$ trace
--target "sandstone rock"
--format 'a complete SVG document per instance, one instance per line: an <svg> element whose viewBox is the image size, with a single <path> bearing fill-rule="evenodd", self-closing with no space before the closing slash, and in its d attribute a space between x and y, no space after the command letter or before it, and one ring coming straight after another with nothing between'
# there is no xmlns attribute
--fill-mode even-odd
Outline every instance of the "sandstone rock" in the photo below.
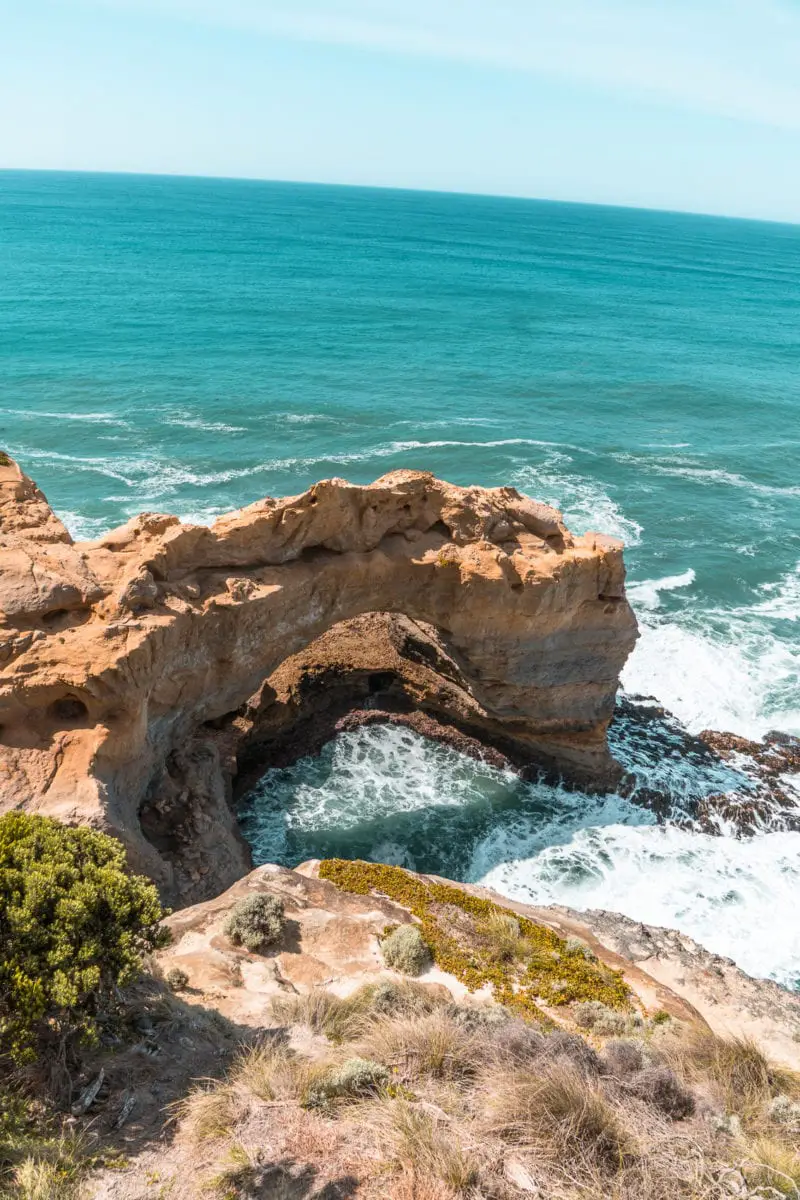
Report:
<svg viewBox="0 0 800 1200"><path fill-rule="evenodd" d="M242 874L249 861L230 809L231 783L243 756L253 771L269 764L252 749L276 721L268 711L278 695L268 682L285 661L345 622L373 612L403 614L415 645L432 660L405 692L410 704L424 698L428 711L481 741L496 742L517 762L539 765L584 785L606 788L620 776L605 742L620 670L635 641L637 624L625 597L622 545L597 533L573 538L556 511L508 489L457 488L418 471L396 471L363 488L337 479L322 481L300 496L260 501L207 527L182 524L174 517L145 514L93 543L73 543L36 488L13 463L0 466L0 786L3 802L102 825L125 840L134 864L157 878L169 900L207 897Z"/></svg>
<svg viewBox="0 0 800 1200"><path fill-rule="evenodd" d="M157 956L163 972L175 966L188 973L194 1003L212 1004L230 1019L246 1027L268 1022L270 998L286 993L301 994L322 987L345 997L362 985L390 976L379 949L384 926L413 921L408 909L379 895L353 895L318 877L318 863L312 860L293 871L270 864L256 869L222 895L174 914L167 922L174 936L171 946ZM721 960L681 934L643 925L616 914L593 911L586 914L555 906L533 906L509 900L488 889L422 875L492 901L553 930L562 938L579 937L607 967L622 971L637 1003L646 1013L665 1012L678 1021L705 1024L724 1036L752 1037L779 1062L800 1070L800 997L769 981L752 979L732 963L725 962L723 976L709 975L709 967ZM224 926L233 907L242 897L264 891L283 899L288 920L285 941L265 954L250 954L224 937ZM453 999L481 1005L492 1004L492 995L484 990L471 996L458 979L433 965L419 979L431 988L446 989ZM553 1020L572 1023L573 1013L567 1008L548 1011Z"/></svg>

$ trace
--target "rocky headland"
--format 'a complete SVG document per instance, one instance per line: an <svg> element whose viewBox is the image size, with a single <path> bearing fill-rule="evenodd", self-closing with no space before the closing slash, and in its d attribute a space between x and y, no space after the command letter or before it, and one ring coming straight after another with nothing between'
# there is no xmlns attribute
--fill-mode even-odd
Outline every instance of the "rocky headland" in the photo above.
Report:
<svg viewBox="0 0 800 1200"><path fill-rule="evenodd" d="M397 1200L584 1195L575 1179L619 1197L760 1195L785 1173L780 1165L751 1164L757 1134L783 1147L782 1107L796 1119L792 1078L764 1065L757 1118L722 1095L731 1080L706 1060L751 1037L777 1062L800 1070L800 997L755 979L681 935L607 913L526 907L477 888L370 864L306 862L295 870L253 864L236 822L237 799L269 768L317 751L340 730L391 721L525 775L545 774L593 792L627 785L606 740L621 671L638 633L625 593L622 544L601 534L571 535L558 512L508 489L458 488L417 471L394 472L365 487L327 479L296 498L262 500L207 527L146 513L93 542L76 542L14 461L0 455L0 810L21 809L114 834L176 912L167 920L172 939L129 1004L133 1044L98 1047L72 1085L75 1119L126 1156L90 1178L86 1196L128 1199L148 1196L393 1197ZM518 1083L523 1060L581 1101L587 1087L619 1145L613 1172L598 1144L576 1146L574 1180L552 1129L552 1163L486 1121L484 1095ZM319 1105L312 1097L355 1063L383 1081L350 1098L391 1098L418 1130L459 1146L472 1175L450 1179L444 1147L428 1184L424 1162L381 1157L387 1106L346 1121L334 1090ZM764 784L739 806L757 820L757 804L781 805L781 776L799 762L796 742L774 735L760 746L710 732L687 742L686 753L755 764ZM282 909L281 931L268 950L250 950L230 935L231 913L259 895ZM420 928L433 954L413 988L399 977L382 950L388 930ZM466 1056L463 1072L450 1067L447 1050L429 1078L414 1064L418 1041L399 1053L377 1037L408 1037L416 1022ZM669 715L653 710L652 754L675 750ZM666 1119L691 1121L692 1155L667 1141ZM227 1073L229 1082L192 1088L192 1079ZM695 1032L662 1042L662 1028ZM659 796L638 796L658 810Z"/></svg>
<svg viewBox="0 0 800 1200"><path fill-rule="evenodd" d="M625 596L622 544L599 534L571 536L558 512L508 489L457 488L420 472L396 471L363 488L333 478L291 499L260 501L207 527L186 525L171 516L144 514L93 543L75 543L31 480L10 460L0 467L0 782L4 802L73 821L92 823L122 838L136 867L153 876L172 903L202 900L231 884L250 865L231 807L238 781L254 778L273 762L313 750L343 720L405 719L464 748L486 747L522 768L542 769L598 791L614 786L622 773L605 740L621 669L636 639L636 621Z"/></svg>

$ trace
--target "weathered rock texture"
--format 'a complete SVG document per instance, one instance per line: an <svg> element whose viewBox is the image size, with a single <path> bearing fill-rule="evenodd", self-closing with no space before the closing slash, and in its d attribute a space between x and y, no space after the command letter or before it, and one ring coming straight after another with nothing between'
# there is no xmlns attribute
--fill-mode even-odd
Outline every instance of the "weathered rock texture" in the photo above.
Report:
<svg viewBox="0 0 800 1200"><path fill-rule="evenodd" d="M389 708L425 707L471 737L497 744L516 761L539 764L585 786L608 787L620 773L605 744L620 670L637 637L635 619L625 597L622 545L598 534L572 537L557 512L509 489L457 488L420 472L396 471L363 488L337 479L320 482L300 497L260 501L207 527L182 524L176 517L144 514L93 543L74 543L35 486L13 462L0 460L0 792L3 802L103 826L126 841L135 864L158 879L166 895L184 902L213 894L242 874L249 864L229 803L240 755L250 771L268 766L270 749L287 751L286 729L302 717L303 691L319 673L303 662L302 687L274 674L282 664L338 625L367 613L403 614L407 620L379 627L370 650L363 636L365 655L352 677L374 708L374 693L389 692ZM407 686L392 689L390 677L416 655L418 671L406 670ZM394 638L396 663L381 662L378 648ZM331 714L344 697L328 696Z"/></svg>
<svg viewBox="0 0 800 1200"><path fill-rule="evenodd" d="M174 914L167 922L173 935L172 945L158 956L164 972L176 965L187 973L196 1003L211 1005L242 1027L263 1025L271 997L325 988L344 997L363 984L390 974L379 951L379 940L386 925L413 921L408 909L382 895L352 895L317 877L319 864L313 860L292 871L270 864L256 869L221 896ZM778 1061L800 1070L800 997L772 982L750 978L730 960L709 952L679 932L644 925L614 913L596 911L581 913L560 906L538 907L516 902L483 887L440 880L473 895L481 896L555 931L562 938L581 938L605 965L622 972L632 992L635 1006L650 1014L661 1009L679 1020L704 1022L721 1036L751 1037ZM233 944L223 931L233 904L250 893L263 891L282 897L288 914L287 933L282 943L265 954L253 953ZM422 977L426 983L446 987L457 1001L467 998L467 989L453 976L432 965ZM570 1020L569 1009L542 1007L556 1023ZM485 988L473 997L476 1003L492 1003ZM439 877L420 876L429 882Z"/></svg>

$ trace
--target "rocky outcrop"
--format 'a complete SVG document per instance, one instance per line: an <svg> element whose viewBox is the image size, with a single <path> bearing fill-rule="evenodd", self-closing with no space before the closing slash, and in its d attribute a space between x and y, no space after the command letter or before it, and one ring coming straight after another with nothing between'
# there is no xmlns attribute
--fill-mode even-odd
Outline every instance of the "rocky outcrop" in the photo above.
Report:
<svg viewBox="0 0 800 1200"><path fill-rule="evenodd" d="M334 478L286 500L264 499L207 527L183 524L176 517L144 514L93 543L74 543L38 491L13 462L0 460L0 792L5 805L24 805L65 819L99 824L125 840L135 865L158 879L166 896L187 901L211 895L243 874L249 864L229 803L240 757L250 772L265 769L291 723L302 717L303 689L276 675L283 663L344 623L371 613L403 614L377 631L349 678L372 712L379 692L396 715L419 708L469 739L498 744L512 760L542 767L586 786L607 787L620 775L605 742L620 670L637 637L635 619L625 597L622 545L598 534L572 537L556 511L508 489L457 488L421 472L396 471L363 488ZM388 667L378 650L393 640L397 652ZM391 681L413 657L402 686ZM307 683L316 672L306 657L302 677Z"/></svg>
<svg viewBox="0 0 800 1200"><path fill-rule="evenodd" d="M175 913L167 922L173 936L172 945L158 956L163 972L178 966L187 976L195 1003L211 1005L242 1028L263 1025L272 998L324 989L345 997L361 986L391 975L380 954L379 941L386 926L414 920L407 907L379 894L353 895L318 877L319 863L312 860L293 871L270 864L256 869L221 896ZM770 981L752 979L728 959L712 954L681 933L640 924L617 914L598 911L580 913L566 908L518 903L480 886L441 881L470 895L488 899L555 932L560 938L579 938L607 967L621 972L631 991L634 1006L643 1013L665 1012L677 1020L705 1024L722 1037L751 1037L778 1061L800 1070L800 997ZM253 892L267 892L284 900L288 928L282 943L264 955L233 944L223 930L234 904ZM430 985L445 987L456 1001L470 997L461 980L433 964L422 978ZM570 1023L570 1009L548 1006L539 1004L555 1023ZM492 1003L491 995L483 988L472 997L476 1003ZM438 881L438 876L411 876L424 881Z"/></svg>

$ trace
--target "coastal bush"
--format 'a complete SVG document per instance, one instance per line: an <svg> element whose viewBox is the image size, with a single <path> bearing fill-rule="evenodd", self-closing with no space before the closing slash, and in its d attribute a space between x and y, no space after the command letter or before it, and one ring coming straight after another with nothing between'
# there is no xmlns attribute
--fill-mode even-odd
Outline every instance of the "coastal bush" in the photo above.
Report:
<svg viewBox="0 0 800 1200"><path fill-rule="evenodd" d="M183 991L188 985L189 981L189 975L181 968L177 966L173 966L167 972L164 978L168 988L173 992Z"/></svg>
<svg viewBox="0 0 800 1200"><path fill-rule="evenodd" d="M646 1056L644 1043L639 1040L623 1038L614 1038L604 1046L603 1060L605 1068L608 1073L624 1079L629 1077L644 1069L649 1064Z"/></svg>
<svg viewBox="0 0 800 1200"><path fill-rule="evenodd" d="M573 1006L572 1015L575 1022L580 1028L589 1030L601 1036L614 1036L622 1034L625 1030L627 1022L623 1014L610 1008L604 1003L594 1000L588 1000Z"/></svg>
<svg viewBox="0 0 800 1200"><path fill-rule="evenodd" d="M254 893L235 903L224 929L227 936L237 945L243 945L251 952L260 951L280 941L284 933L286 921L283 902L280 898L264 893Z"/></svg>
<svg viewBox="0 0 800 1200"><path fill-rule="evenodd" d="M387 966L406 975L417 976L430 966L432 959L430 950L416 925L405 924L398 927L380 942L381 951Z"/></svg>
<svg viewBox="0 0 800 1200"><path fill-rule="evenodd" d="M573 955L578 955L589 961L597 961L597 956L583 939L572 935L565 940L565 953Z"/></svg>
<svg viewBox="0 0 800 1200"><path fill-rule="evenodd" d="M390 1076L386 1067L375 1061L354 1056L337 1067L326 1069L312 1079L307 1088L304 1099L306 1107L321 1107L336 1099L355 1099L375 1093L389 1084Z"/></svg>
<svg viewBox="0 0 800 1200"><path fill-rule="evenodd" d="M653 1106L672 1120L680 1120L692 1115L695 1110L694 1096L681 1084L672 1070L665 1066L652 1066L644 1069L635 1074L630 1082L630 1090L638 1098Z"/></svg>
<svg viewBox="0 0 800 1200"><path fill-rule="evenodd" d="M138 975L143 954L164 945L167 935L158 927L163 913L154 884L127 871L123 846L115 839L88 828L70 828L50 819L13 811L0 819L0 1052L18 1064L32 1059L45 1036L62 1038L74 1033L89 1041L97 1035L99 1019L116 1005L118 990Z"/></svg>

